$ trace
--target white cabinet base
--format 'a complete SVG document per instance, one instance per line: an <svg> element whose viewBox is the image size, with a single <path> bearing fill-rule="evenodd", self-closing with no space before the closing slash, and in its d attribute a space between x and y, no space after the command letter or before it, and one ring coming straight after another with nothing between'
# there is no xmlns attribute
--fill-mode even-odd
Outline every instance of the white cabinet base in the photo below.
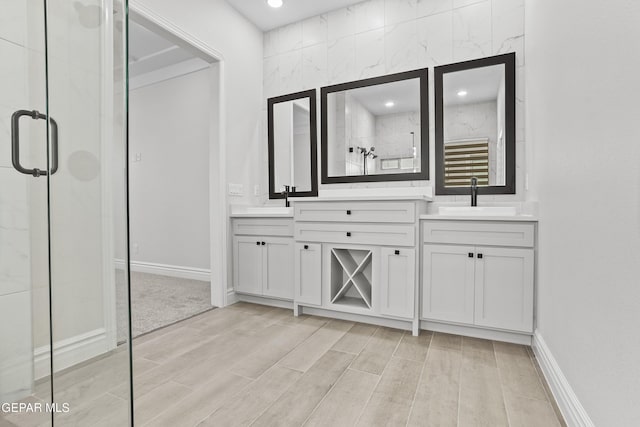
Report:
<svg viewBox="0 0 640 427"><path fill-rule="evenodd" d="M241 292L233 292L235 293L227 298L232 304L238 302L244 302L263 305L287 309L293 309L294 305L292 301L288 299L283 299L266 297L240 293Z"/></svg>
<svg viewBox="0 0 640 427"><path fill-rule="evenodd" d="M523 334L512 332L488 329L480 327L460 325L423 320L420 320L420 329L432 331L478 338L506 342L530 346L532 345L532 336L529 334Z"/></svg>
<svg viewBox="0 0 640 427"><path fill-rule="evenodd" d="M367 315L338 311L331 309L325 309L316 307L312 307L301 305L297 305L298 314L305 314L355 322L363 323L409 331L413 331L413 322L409 320L402 320L383 317L376 315ZM416 330L412 335L417 335L418 331Z"/></svg>

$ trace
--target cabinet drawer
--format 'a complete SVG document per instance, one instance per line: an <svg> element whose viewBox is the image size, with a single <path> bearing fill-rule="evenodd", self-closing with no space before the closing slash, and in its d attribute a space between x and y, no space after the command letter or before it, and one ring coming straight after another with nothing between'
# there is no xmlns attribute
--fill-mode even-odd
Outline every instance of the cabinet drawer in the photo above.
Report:
<svg viewBox="0 0 640 427"><path fill-rule="evenodd" d="M246 219L233 219L232 226L234 235L250 235L273 236L293 236L293 220L289 218L248 218Z"/></svg>
<svg viewBox="0 0 640 427"><path fill-rule="evenodd" d="M483 245L529 247L533 247L534 243L534 224L530 223L500 222L478 221L447 221L435 220L435 221L423 221L423 239L424 243L437 243Z"/></svg>
<svg viewBox="0 0 640 427"><path fill-rule="evenodd" d="M411 202L395 202L301 202L295 203L295 217L297 221L329 221L352 222L375 222L414 223L416 212L415 204Z"/></svg>
<svg viewBox="0 0 640 427"><path fill-rule="evenodd" d="M415 246L415 229L413 225L360 224L338 223L296 223L294 235L295 239L300 241L328 242L379 245L402 246Z"/></svg>

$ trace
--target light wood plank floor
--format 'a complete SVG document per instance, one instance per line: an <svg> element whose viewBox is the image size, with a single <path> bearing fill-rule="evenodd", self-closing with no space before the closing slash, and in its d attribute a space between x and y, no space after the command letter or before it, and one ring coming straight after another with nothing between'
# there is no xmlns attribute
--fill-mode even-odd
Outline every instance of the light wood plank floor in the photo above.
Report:
<svg viewBox="0 0 640 427"><path fill-rule="evenodd" d="M421 337L412 337L408 332L356 323L309 316L293 317L291 311L239 302L231 307L211 311L134 340L134 381L136 426L359 426L564 426L529 347L423 331ZM117 353L55 379L63 395L76 397L71 416L56 419L56 425L101 426L127 426L127 382L116 371L125 366L126 352ZM47 420L12 415L0 420L0 426L47 425ZM47 399L45 390L33 398ZM77 384L86 384L79 394Z"/></svg>

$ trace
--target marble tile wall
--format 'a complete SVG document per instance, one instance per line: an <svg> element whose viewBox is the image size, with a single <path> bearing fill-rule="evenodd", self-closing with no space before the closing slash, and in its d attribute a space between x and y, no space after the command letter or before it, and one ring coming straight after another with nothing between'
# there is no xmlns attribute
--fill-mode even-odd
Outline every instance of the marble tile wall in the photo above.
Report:
<svg viewBox="0 0 640 427"><path fill-rule="evenodd" d="M513 196L485 196L485 200L518 201L525 199L524 184L524 99L525 58L524 45L524 0L369 0L357 4L275 29L264 34L264 144L266 148L266 98L312 88L425 67L430 67L430 173L433 178L435 169L434 157L433 66L510 52L517 52L517 180L518 194ZM400 183L337 184L355 187L432 185L424 180ZM460 201L466 197L447 196L438 198L443 201Z"/></svg>

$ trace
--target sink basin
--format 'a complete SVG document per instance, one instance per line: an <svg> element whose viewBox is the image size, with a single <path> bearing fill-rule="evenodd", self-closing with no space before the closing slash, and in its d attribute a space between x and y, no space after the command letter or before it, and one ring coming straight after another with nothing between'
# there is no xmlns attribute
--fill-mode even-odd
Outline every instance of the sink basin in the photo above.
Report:
<svg viewBox="0 0 640 427"><path fill-rule="evenodd" d="M232 215L239 216L293 216L293 207L275 206L234 206L232 209Z"/></svg>
<svg viewBox="0 0 640 427"><path fill-rule="evenodd" d="M482 206L478 207L466 206L444 207L439 207L439 214L443 215L464 216L516 216L516 207L490 206Z"/></svg>

